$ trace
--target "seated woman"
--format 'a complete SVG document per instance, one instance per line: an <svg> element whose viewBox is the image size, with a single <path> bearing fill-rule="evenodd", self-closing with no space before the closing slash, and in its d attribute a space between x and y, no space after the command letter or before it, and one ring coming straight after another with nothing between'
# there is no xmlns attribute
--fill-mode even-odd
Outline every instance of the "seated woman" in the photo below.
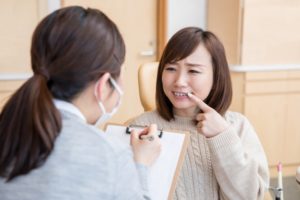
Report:
<svg viewBox="0 0 300 200"><path fill-rule="evenodd" d="M217 200L221 199L240 200L248 200L263 199L265 190L269 183L268 165L264 151L254 129L246 117L239 113L228 111L232 97L232 88L229 69L227 62L223 45L213 33L192 27L179 30L169 41L164 51L160 61L157 75L156 96L157 111L147 112L133 120L130 124L145 125L156 123L161 129L190 131L191 135L189 146L181 172L174 197L181 200Z"/></svg>

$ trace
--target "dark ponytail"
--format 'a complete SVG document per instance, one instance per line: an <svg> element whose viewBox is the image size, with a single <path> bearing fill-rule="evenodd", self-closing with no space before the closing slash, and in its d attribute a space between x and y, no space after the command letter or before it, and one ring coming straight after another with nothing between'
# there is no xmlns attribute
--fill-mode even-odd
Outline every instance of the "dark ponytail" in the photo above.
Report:
<svg viewBox="0 0 300 200"><path fill-rule="evenodd" d="M4 107L0 115L0 175L9 180L19 175L28 173L32 169L37 167L43 163L52 150L54 141L61 128L61 119L58 111L53 104L52 96L47 87L47 78L42 75L34 75L20 88L13 95Z"/></svg>
<svg viewBox="0 0 300 200"><path fill-rule="evenodd" d="M61 129L61 117L53 102L53 98L70 102L80 94L87 87L92 83L96 82L104 73L109 72L113 78L118 78L120 74L122 64L125 57L125 45L122 37L117 27L105 14L98 10L89 8L85 9L78 6L73 6L60 9L52 13L42 20L36 28L32 37L31 52L31 67L34 74L10 99L4 107L0 116L0 176L10 180L19 175L28 173L31 170L41 165L47 158L54 147L54 142Z"/></svg>

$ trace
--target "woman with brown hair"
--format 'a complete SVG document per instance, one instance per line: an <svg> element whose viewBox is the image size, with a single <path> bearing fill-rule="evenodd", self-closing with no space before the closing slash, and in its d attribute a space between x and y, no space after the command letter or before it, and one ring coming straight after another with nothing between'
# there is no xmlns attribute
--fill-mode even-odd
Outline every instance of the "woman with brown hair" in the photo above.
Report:
<svg viewBox="0 0 300 200"><path fill-rule="evenodd" d="M146 125L156 123L162 129L189 131L191 133L190 142L174 196L176 200L217 200L221 199L236 200L248 200L262 199L269 182L268 166L265 154L261 144L253 128L247 119L242 115L228 110L232 97L232 89L229 68L227 62L223 45L213 33L193 27L188 27L177 32L169 41L164 51L159 64L157 76L156 95L156 101L157 111L147 112L133 120L131 124Z"/></svg>
<svg viewBox="0 0 300 200"><path fill-rule="evenodd" d="M107 133L102 132L94 126L105 121L116 111L121 100L122 93L120 76L125 54L125 45L117 26L103 13L95 9L74 6L60 9L50 14L39 23L32 37L31 58L33 76L18 89L5 105L0 115L0 200L17 200L84 199L149 199L147 182L148 166L152 164L158 156L160 151L160 143L156 133L156 126L152 125L141 134L151 134L152 141L138 139L140 133L134 131L131 135L131 148L115 140Z"/></svg>

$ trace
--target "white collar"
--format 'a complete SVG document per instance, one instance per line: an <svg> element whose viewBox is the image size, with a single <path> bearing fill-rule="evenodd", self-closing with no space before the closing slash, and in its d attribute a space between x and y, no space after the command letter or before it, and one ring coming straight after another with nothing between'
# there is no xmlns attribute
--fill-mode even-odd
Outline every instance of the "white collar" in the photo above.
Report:
<svg viewBox="0 0 300 200"><path fill-rule="evenodd" d="M79 117L85 122L87 122L86 118L85 117L77 107L73 104L62 100L56 99L54 99L54 103L57 109L66 111L71 113Z"/></svg>

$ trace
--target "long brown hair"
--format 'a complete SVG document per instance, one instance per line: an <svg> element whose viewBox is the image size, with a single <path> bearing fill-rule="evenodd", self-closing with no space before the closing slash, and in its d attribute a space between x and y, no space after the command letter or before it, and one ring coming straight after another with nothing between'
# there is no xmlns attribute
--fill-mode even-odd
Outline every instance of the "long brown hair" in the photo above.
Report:
<svg viewBox="0 0 300 200"><path fill-rule="evenodd" d="M115 78L119 77L122 63L124 62L125 52L125 46L121 34L116 26L105 14L98 10L89 8L87 9L77 6L73 6L60 9L45 17L38 25L33 34L31 48L31 65L34 75L19 88L12 96L4 107L0 115L0 176L4 177L8 181L21 174L25 174L44 163L54 147L54 142L60 131L62 126L61 117L53 102L53 97L59 99L66 101L71 101L91 83L96 81L106 72L108 72Z"/></svg>
<svg viewBox="0 0 300 200"><path fill-rule="evenodd" d="M159 64L157 75L156 92L156 104L157 110L161 116L165 119L169 121L174 118L173 110L173 106L172 104L165 94L163 90L162 79L162 75L165 65L169 63L176 62L185 58L191 54L197 48L199 44L203 44L210 54L212 59L213 71L213 85L208 97L204 100L209 106L213 108L223 116L231 104L232 96L232 87L229 68L226 58L224 48L222 44L218 38L212 32L208 31L203 31L202 29L195 27L188 27L180 30L171 37L165 48L161 58Z"/></svg>

